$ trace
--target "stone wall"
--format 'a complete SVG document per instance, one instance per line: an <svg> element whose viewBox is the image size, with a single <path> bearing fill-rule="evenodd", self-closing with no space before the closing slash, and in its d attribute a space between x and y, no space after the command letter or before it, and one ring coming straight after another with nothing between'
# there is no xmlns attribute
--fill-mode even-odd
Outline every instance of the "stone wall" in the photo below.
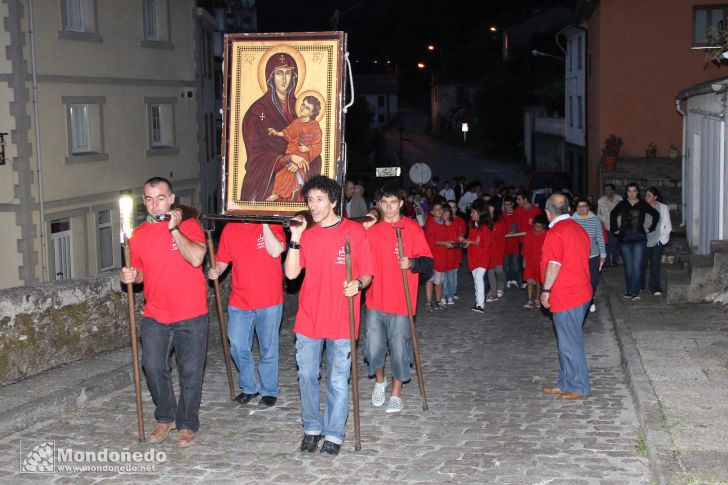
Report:
<svg viewBox="0 0 728 485"><path fill-rule="evenodd" d="M115 270L91 277L37 285L0 290L0 385L4 385L74 361L80 360L107 351L129 346L129 329L127 299ZM211 320L217 321L214 294L210 285L208 296ZM143 298L141 293L136 293L137 323L143 309ZM222 283L222 295L228 295L230 278L226 277Z"/></svg>

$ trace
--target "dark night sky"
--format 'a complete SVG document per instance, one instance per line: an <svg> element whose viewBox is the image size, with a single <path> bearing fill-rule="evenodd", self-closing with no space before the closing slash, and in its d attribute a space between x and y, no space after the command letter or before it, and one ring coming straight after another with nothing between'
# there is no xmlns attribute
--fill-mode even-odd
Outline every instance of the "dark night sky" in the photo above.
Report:
<svg viewBox="0 0 728 485"><path fill-rule="evenodd" d="M392 64L404 69L412 68L419 60L427 62L426 44L434 43L447 52L447 64L468 64L468 54L475 49L481 54L490 52L497 55L500 44L496 36L487 30L492 25L511 25L527 17L540 7L559 5L573 6L574 0L345 0L284 0L268 1L264 0L257 3L259 32L334 30L333 16L336 9L340 12L338 29L348 33L348 46L352 59L361 61L355 70L362 72L364 62L371 67L371 60L391 60ZM465 59L457 59L457 52L464 53Z"/></svg>

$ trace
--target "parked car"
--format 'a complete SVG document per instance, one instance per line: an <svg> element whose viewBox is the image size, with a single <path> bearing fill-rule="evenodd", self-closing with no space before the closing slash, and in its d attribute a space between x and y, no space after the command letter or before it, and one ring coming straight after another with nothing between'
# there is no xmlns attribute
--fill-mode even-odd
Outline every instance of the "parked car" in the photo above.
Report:
<svg viewBox="0 0 728 485"><path fill-rule="evenodd" d="M573 195L571 178L569 174L565 172L553 171L543 171L541 172L532 172L529 176L527 188L529 195L529 200L543 210L547 199L555 190L564 193L569 199L570 205L573 205Z"/></svg>

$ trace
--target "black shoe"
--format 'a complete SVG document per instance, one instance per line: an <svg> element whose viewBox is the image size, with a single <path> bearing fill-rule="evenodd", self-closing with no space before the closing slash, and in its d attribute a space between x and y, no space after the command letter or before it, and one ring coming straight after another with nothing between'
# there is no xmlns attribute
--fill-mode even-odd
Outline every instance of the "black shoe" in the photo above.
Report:
<svg viewBox="0 0 728 485"><path fill-rule="evenodd" d="M633 295L631 293L627 292L622 296L627 299L631 299Z"/></svg>
<svg viewBox="0 0 728 485"><path fill-rule="evenodd" d="M242 391L239 395L234 398L235 399L233 400L242 405L247 404L250 400L259 395L259 393L257 392L252 394L248 394Z"/></svg>
<svg viewBox="0 0 728 485"><path fill-rule="evenodd" d="M258 404L259 407L272 407L276 405L277 399L275 396L263 396L260 400Z"/></svg>
<svg viewBox="0 0 728 485"><path fill-rule="evenodd" d="M632 295L631 299L629 300L634 301L636 301L641 299L642 298L638 295Z"/></svg>
<svg viewBox="0 0 728 485"><path fill-rule="evenodd" d="M321 435L311 435L305 434L300 446L300 452L306 452L311 453L315 452L318 446L318 443L321 438Z"/></svg>
<svg viewBox="0 0 728 485"><path fill-rule="evenodd" d="M338 456L341 446L342 445L325 440L320 450L320 454L328 454L334 456Z"/></svg>

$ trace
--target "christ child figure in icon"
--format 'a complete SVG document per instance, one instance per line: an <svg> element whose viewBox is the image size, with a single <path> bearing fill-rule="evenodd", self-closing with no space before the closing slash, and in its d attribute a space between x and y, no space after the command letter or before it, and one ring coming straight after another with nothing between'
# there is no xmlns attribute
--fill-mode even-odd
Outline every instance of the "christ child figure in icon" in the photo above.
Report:
<svg viewBox="0 0 728 485"><path fill-rule="evenodd" d="M300 197L300 190L309 177L309 171L311 161L320 156L322 149L322 131L316 118L321 110L321 102L314 96L305 96L299 109L299 116L281 131L277 131L273 128L268 128L268 135L284 138L288 144L285 156L296 155L304 159L303 163L297 163L292 160L275 174L272 192L266 201L274 201L281 200L290 201Z"/></svg>

